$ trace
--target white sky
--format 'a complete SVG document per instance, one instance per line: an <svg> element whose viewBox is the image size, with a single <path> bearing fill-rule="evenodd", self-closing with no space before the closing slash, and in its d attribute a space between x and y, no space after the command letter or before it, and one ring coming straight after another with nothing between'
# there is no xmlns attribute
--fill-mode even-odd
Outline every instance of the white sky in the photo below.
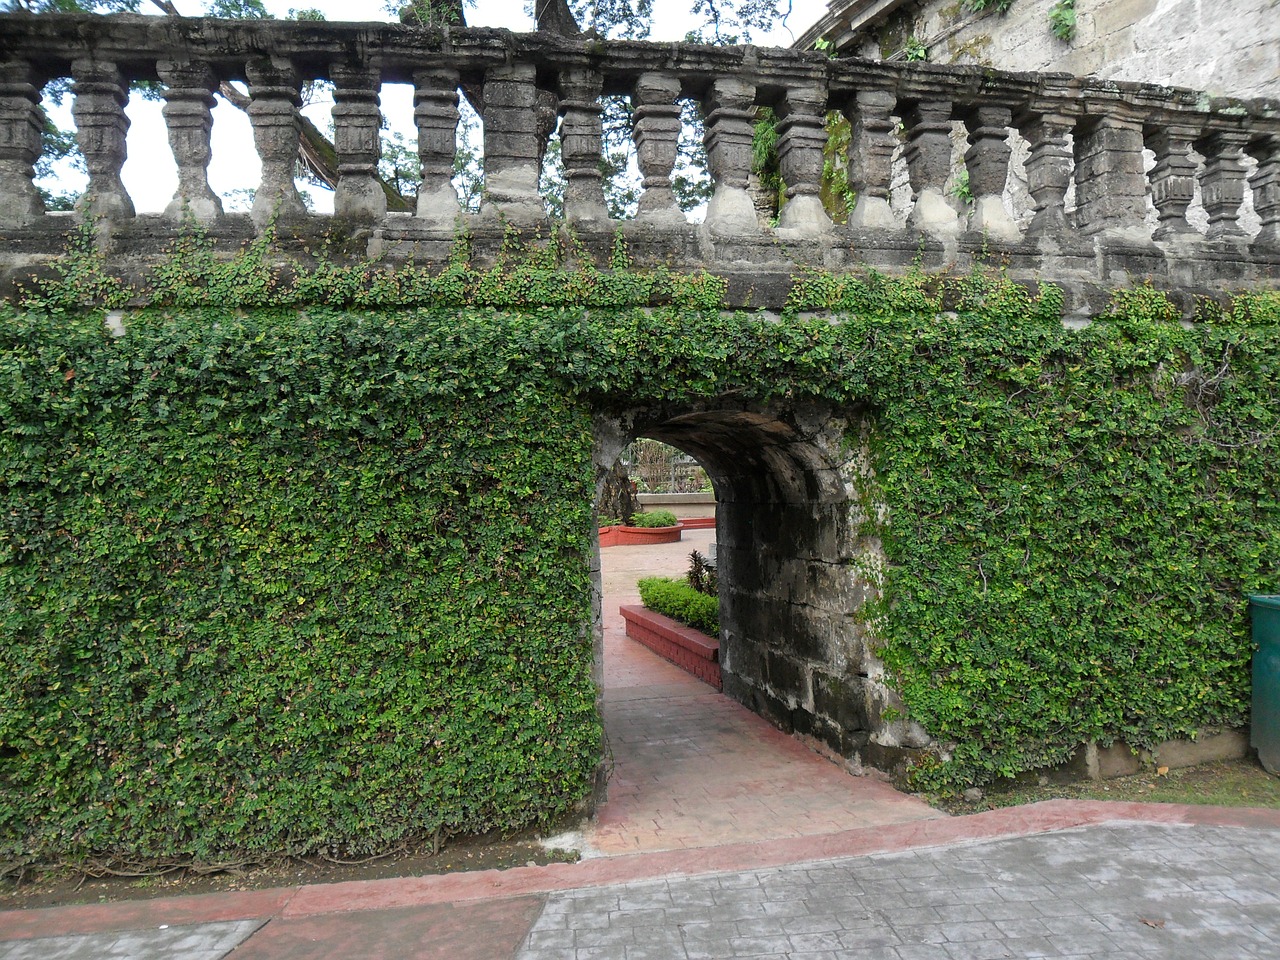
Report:
<svg viewBox="0 0 1280 960"><path fill-rule="evenodd" d="M121 175L139 213L162 211L176 191L177 175L161 114L161 104L133 96L126 109L131 122L128 138L128 157ZM217 194L256 187L261 172L246 114L222 102L214 109L213 158L209 168L210 185ZM390 20L382 0L264 0L269 12L283 19L291 8L317 8L330 20ZM526 13L526 0L478 0L467 7L469 25L505 27L519 32L533 29L533 18ZM753 38L758 45L788 46L826 11L826 0L790 0L791 14L769 34ZM693 0L655 0L651 40L679 40L699 22L688 12ZM383 87L382 106L393 130L402 131L413 143L412 90L406 85ZM328 125L328 103L313 105L306 113L324 130ZM175 0L182 13L196 16L205 6L204 0ZM318 211L331 211L331 193L312 191L313 204ZM69 104L61 110L49 109L53 117L62 127L71 127ZM82 177L63 176L67 187L84 188ZM154 9L144 4L144 13ZM779 6L788 9L785 0Z"/></svg>

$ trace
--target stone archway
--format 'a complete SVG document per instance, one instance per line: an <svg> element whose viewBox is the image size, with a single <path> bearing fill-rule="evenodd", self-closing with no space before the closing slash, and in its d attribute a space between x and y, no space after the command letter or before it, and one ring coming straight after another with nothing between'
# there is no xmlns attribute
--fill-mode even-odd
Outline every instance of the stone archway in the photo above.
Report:
<svg viewBox="0 0 1280 960"><path fill-rule="evenodd" d="M868 444L870 420L865 412L803 401L752 405L725 399L697 404L629 408L595 417L595 452L598 487L626 444L640 436L660 440L695 456L711 477L717 500L717 537L720 572L721 667L725 692L782 729L812 740L859 768L863 763L889 770L929 741L915 725L884 721L885 708L898 705L875 655L866 605L877 598L883 555L879 535L884 513L877 500Z"/></svg>

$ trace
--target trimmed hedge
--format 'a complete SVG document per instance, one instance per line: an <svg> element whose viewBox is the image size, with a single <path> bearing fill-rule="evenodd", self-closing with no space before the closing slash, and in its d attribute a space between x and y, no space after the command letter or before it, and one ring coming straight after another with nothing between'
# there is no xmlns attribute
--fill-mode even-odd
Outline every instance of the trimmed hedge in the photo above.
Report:
<svg viewBox="0 0 1280 960"><path fill-rule="evenodd" d="M1280 586L1280 297L1241 298L1234 312L1187 329L1166 299L1146 288L1119 294L1110 313L1083 330L985 314L978 300L925 324L892 320L879 327L893 348L880 352L874 456L890 522L881 532L889 563L884 601L877 610L886 665L910 715L938 739L940 748L913 773L920 787L953 790L1064 761L1082 741L1147 747L1212 726L1239 726L1249 721L1251 643L1245 596Z"/></svg>
<svg viewBox="0 0 1280 960"><path fill-rule="evenodd" d="M679 521L673 512L666 510L659 510L635 514L632 520L631 526L641 528L655 528L675 526Z"/></svg>
<svg viewBox="0 0 1280 960"><path fill-rule="evenodd" d="M712 637L719 637L718 598L697 591L683 579L649 577L638 580L638 589L644 606Z"/></svg>
<svg viewBox="0 0 1280 960"><path fill-rule="evenodd" d="M194 312L134 315L118 341L104 336L102 317L5 316L0 329L0 408L2 627L6 641L0 648L0 859L23 856L220 857L248 852L377 851L407 836L535 825L572 810L591 790L601 747L588 624L591 490L589 409L535 375L511 370L518 337L511 324L490 318L428 313L390 315Z"/></svg>

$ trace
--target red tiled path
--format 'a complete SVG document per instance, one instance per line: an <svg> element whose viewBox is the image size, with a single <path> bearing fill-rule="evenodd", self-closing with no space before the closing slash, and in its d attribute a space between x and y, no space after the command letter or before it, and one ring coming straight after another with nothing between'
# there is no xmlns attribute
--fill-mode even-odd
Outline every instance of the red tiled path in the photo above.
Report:
<svg viewBox="0 0 1280 960"><path fill-rule="evenodd" d="M939 812L871 777L856 777L626 636L619 606L638 602L635 580L653 574L680 575L687 567L688 554L695 548L706 555L715 530L685 530L680 544L609 548L602 551L605 636L604 671L604 721L612 763L607 800L585 835L586 853L610 855L701 847L828 834L939 817Z"/></svg>
<svg viewBox="0 0 1280 960"><path fill-rule="evenodd" d="M464 903L421 904L391 908L325 913L296 917L283 916L271 920L233 953L235 960L410 960L414 958L445 958L449 960L489 960L512 956L543 908L544 898L538 895Z"/></svg>

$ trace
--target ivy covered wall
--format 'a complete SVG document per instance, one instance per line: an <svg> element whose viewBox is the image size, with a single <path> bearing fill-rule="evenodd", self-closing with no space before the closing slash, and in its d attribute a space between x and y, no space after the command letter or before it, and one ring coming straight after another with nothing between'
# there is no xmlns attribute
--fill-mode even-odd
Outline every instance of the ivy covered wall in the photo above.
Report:
<svg viewBox="0 0 1280 960"><path fill-rule="evenodd" d="M1158 295L1138 290L1084 331L1063 330L1051 287L1034 296L999 279L801 279L783 319L710 309L716 284L704 278L662 287L671 304L651 310L653 279L532 269L494 285L463 270L444 283L397 281L396 294L351 310L372 278L344 272L250 285L256 305L176 306L171 292L121 319L127 335L111 337L99 312L70 309L56 295L0 317L0 678L0 851L6 858L93 855L217 857L243 851L380 850L409 835L532 825L571 811L590 794L602 746L591 673L591 413L637 404L732 396L748 401L811 397L872 410L879 491L888 507L884 601L860 614L875 621L891 682L940 747L916 769L920 783L952 788L1058 760L1083 740L1123 738L1135 745L1247 718L1249 646L1243 593L1280 587L1280 518L1275 469L1280 412L1280 303L1257 297L1188 330ZM589 307L534 308L541 290L576 293Z"/></svg>
<svg viewBox="0 0 1280 960"><path fill-rule="evenodd" d="M568 810L588 793L601 745L583 611L589 605L590 435L586 407L545 382L507 370L514 334L508 322L451 315L374 315L190 312L129 317L127 337L104 338L102 317L6 316L2 384L4 506L0 550L4 586L0 718L0 828L12 848L212 857L232 850L380 850L408 834L523 826Z"/></svg>
<svg viewBox="0 0 1280 960"><path fill-rule="evenodd" d="M1084 741L1147 748L1215 725L1240 726L1249 721L1251 643L1245 595L1280 591L1280 338L1276 299L1237 302L1235 313L1186 327L1164 298L1142 289L1118 295L1112 312L1081 331L1064 330L1060 322L1025 323L980 300L930 323L890 321L875 391L880 414L874 448L890 519L884 545L891 564L882 616L885 661L912 719L924 726L942 747L916 768L912 779L921 786L952 789L1064 761Z"/></svg>

